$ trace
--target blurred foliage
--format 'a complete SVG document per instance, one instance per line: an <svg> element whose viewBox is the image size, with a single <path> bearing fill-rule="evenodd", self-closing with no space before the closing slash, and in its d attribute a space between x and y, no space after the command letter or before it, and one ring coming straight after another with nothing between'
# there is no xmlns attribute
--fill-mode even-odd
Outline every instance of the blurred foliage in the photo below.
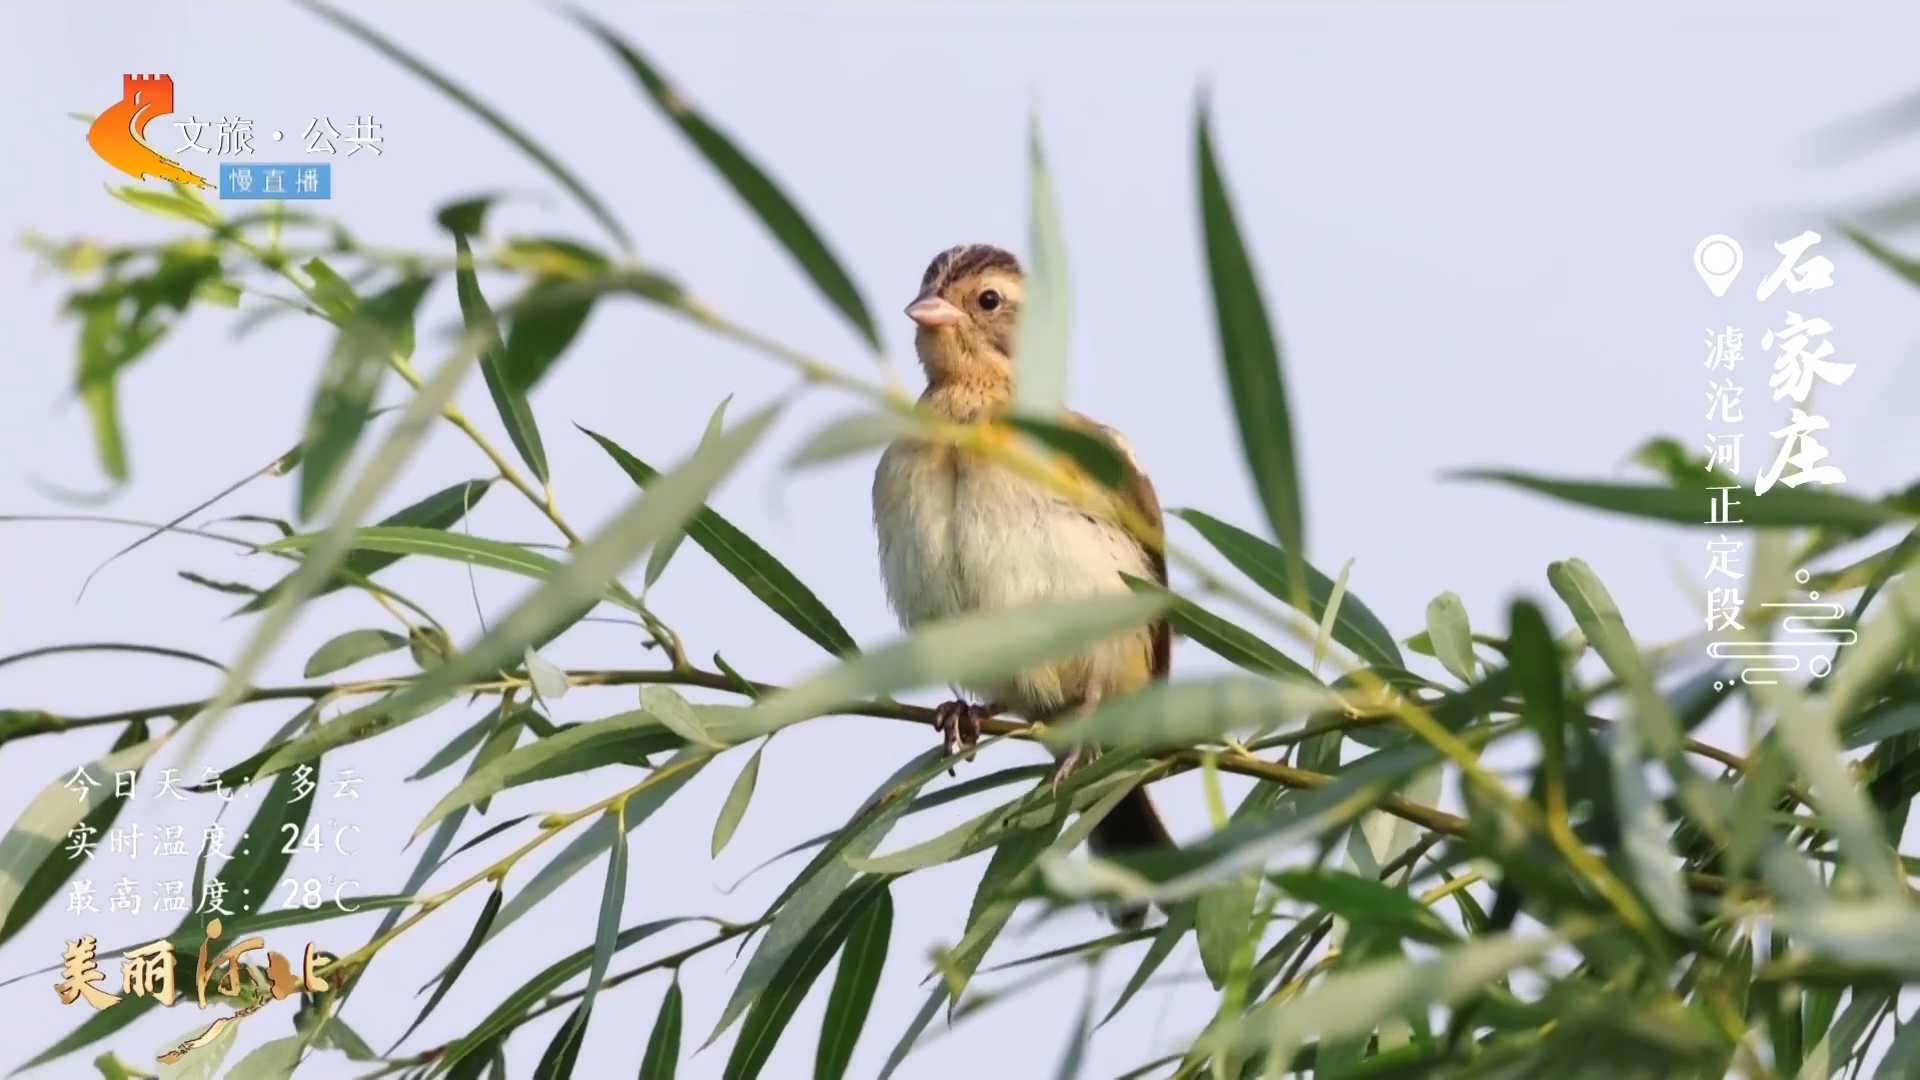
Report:
<svg viewBox="0 0 1920 1080"><path fill-rule="evenodd" d="M568 1076L602 999L649 975L670 984L658 1018L622 1032L643 1078L672 1077L683 1056L738 1027L723 1073L749 1080L781 1041L813 1043L816 1077L842 1077L857 1045L887 1046L890 1075L940 1014L962 1028L988 1004L1048 987L1045 1015L1059 1018L1062 1078L1176 952L1199 959L1214 1017L1131 1075L1238 1077L1824 1077L1861 1069L1877 1036L1880 1078L1916 1075L1920 1022L1898 1013L1900 988L1920 975L1920 919L1900 845L1920 783L1920 673L1914 666L1916 486L1881 498L1785 489L1743 499L1753 532L1775 555L1749 585L1749 633L1772 632L1759 598L1852 595L1848 623L1861 633L1831 673L1798 685L1750 686L1703 664L1699 639L1643 646L1595 573L1573 554L1541 571L1547 590L1478 627L1442 581L1417 633L1397 638L1349 586L1312 563L1279 346L1202 103L1194 119L1198 207L1224 374L1264 523L1252 530L1195 508L1175 512L1212 554L1167 545L1189 586L960 618L866 649L779 558L705 503L778 415L778 405L729 423L724 404L683 463L659 470L608 435L585 432L635 484L631 501L592 537L573 530L549 487L548 443L529 398L599 305L637 299L734 341L863 409L813 436L791 467L839 458L905 435L958 444L1023 472L1091 512L1113 513L1125 463L1055 414L1057 393L1037 389L1038 412L959 426L925 414L902 392L746 328L631 251L622 226L581 180L519 128L363 22L313 9L439 88L529 155L614 241L488 233L489 195L447 205L445 251L398 253L360 242L342 224L280 207L229 218L185 188L125 187L115 195L186 230L161 245L33 241L49 264L79 281L65 308L79 322L77 383L107 476L130 476L118 379L195 306L241 307L240 331L288 314L335 327L300 445L236 485L293 476L292 518L229 518L275 529L271 542L174 522L159 527L290 560L292 572L262 586L181 576L247 600L254 640L232 666L158 646L103 642L34 651L146 651L222 666L228 682L217 697L82 717L26 707L0 712L0 742L106 726L119 735L102 767L137 769L176 734L200 739L232 709L293 700L305 709L221 780L274 779L475 698L492 706L414 774L421 781L466 763L416 833L432 832L414 873L396 894L356 898L388 915L375 936L326 965L332 989L303 1000L293 1030L235 1066L235 1077L362 1072L410 1077L504 1075L503 1045L533 1019L565 1010L535 1075ZM1234 673L1184 678L1111 702L1064 732L991 719L974 774L955 778L937 746L901 764L848 819L784 855L812 854L761 917L740 924L693 915L619 926L628 866L646 858L648 818L719 757L735 777L710 841L715 854L756 821L755 784L778 729L835 713L930 726L933 714L892 694L1010 672L1162 615ZM861 293L802 209L629 42L582 17L654 107L768 228L863 348L879 344ZM717 655L703 668L647 595L688 536L742 587L726 601L757 601L834 658L818 676L785 689L750 680ZM595 927L449 1042L409 1047L410 1036L493 937L604 859L603 901ZM895 879L988 852L971 902L947 912L950 945L931 961L927 1002L905 1032L867 1030L882 970L919 961L890 951ZM1579 480L1490 469L1470 474L1585 509L1697 527L1717 477L1672 439L1653 439L1635 455L1645 481ZM118 803L72 799L56 779L0 844L0 941L22 930L73 872L48 839L81 822L104 830ZM374 1051L342 1015L360 976L390 942L430 919L459 946L393 1048ZM1131 787L1195 769L1208 781L1213 830L1183 847L1109 860L1071 853ZM301 604L343 590L367 595L394 622L335 635L304 661L315 681L405 649L420 670L411 676L268 687L251 681ZM401 589L422 558L534 579L539 586L465 645ZM1019 903L1051 912L1116 903L1152 904L1159 921L1050 952L984 965ZM469 441L488 469L365 525L429 424ZM561 663L568 631L604 606L641 626L657 665L580 671ZM476 827L501 790L591 771L610 788L579 810ZM729 942L749 952L713 1031L683 1039L683 964L713 963ZM512 542L457 527L494 486L512 488L553 526L551 546ZM441 278L452 278L466 333L427 373L415 367L417 305ZM1043 293L1064 298L1065 251L1036 130L1031 159ZM1000 742L1100 742L1106 754L1055 787L1040 766L1007 764ZM998 802L930 840L882 851L900 818L982 795ZM1118 999L1061 1008L1056 977L1102 961L1133 966ZM46 1063L111 1037L153 1004L139 998L95 1014L31 1058ZM612 695L639 686L639 705L587 723L553 724L547 707L562 694ZM217 871L232 888L268 894L287 858L267 849ZM428 887L450 856L511 834L517 845L475 873ZM1693 738L1708 718L1742 711L1758 737L1736 750ZM241 915L227 937L337 916L331 906ZM1051 386L1064 359L1064 310L1030 335ZM452 395L478 365L498 417L468 417ZM269 798L252 830L302 824L304 808ZM1867 254L1918 284L1912 261L1853 231ZM788 1030L808 993L827 995L818 1031ZM411 395L389 420L374 405L392 375ZM1218 795L1223 771L1254 781L1231 812ZM168 938L187 954L207 930L191 915ZM705 927L690 945L661 950L656 933ZM138 1073L102 1052L105 1076ZM648 554L638 594L622 580Z"/></svg>

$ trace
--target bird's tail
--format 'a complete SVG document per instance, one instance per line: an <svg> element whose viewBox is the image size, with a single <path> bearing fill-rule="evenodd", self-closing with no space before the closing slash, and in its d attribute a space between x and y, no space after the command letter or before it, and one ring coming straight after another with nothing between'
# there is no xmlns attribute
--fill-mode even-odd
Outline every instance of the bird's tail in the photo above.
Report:
<svg viewBox="0 0 1920 1080"><path fill-rule="evenodd" d="M1173 842L1145 787L1139 785L1129 792L1093 829L1088 842L1090 850L1097 856L1119 855L1173 846ZM1116 904L1107 908L1106 915L1121 929L1133 929L1141 925L1147 915L1144 904Z"/></svg>

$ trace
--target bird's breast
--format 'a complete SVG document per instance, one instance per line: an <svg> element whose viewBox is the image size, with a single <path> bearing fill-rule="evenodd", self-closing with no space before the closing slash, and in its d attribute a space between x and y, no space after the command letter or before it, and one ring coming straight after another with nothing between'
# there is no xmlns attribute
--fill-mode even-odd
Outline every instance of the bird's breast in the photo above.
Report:
<svg viewBox="0 0 1920 1080"><path fill-rule="evenodd" d="M902 623L908 627L968 612L1012 608L1042 600L1073 598L1128 591L1121 574L1152 576L1146 553L1117 525L1091 518L1052 493L1000 467L952 447L920 443L896 443L883 456L875 478L874 505L883 574L889 598Z"/></svg>

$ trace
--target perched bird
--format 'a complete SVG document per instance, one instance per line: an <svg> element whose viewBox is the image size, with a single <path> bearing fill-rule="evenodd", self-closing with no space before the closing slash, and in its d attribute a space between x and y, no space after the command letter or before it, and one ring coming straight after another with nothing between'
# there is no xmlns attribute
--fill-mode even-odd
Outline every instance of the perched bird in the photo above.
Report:
<svg viewBox="0 0 1920 1080"><path fill-rule="evenodd" d="M873 497L881 564L889 601L906 628L978 610L1014 608L1037 601L1129 592L1123 574L1165 583L1165 557L1157 536L1144 543L1121 525L1081 509L1055 493L971 452L944 443L908 438L889 445L876 468ZM964 424L987 422L1010 410L1017 364L1013 346L1023 297L1022 269L1013 255L991 245L962 245L934 257L906 314L917 324L916 349L928 382L921 404L942 417ZM981 719L1008 710L1032 721L1063 723L1101 702L1168 676L1171 628L1162 620L1085 651L990 684L957 688L985 704L956 700L940 706L937 720L950 753L978 740ZM1172 843L1144 788L1136 788L1094 829L1089 842L1096 853L1131 851ZM1120 496L1157 531L1162 514L1153 487L1118 432L1071 413L1066 420L1108 440L1131 466ZM1082 760L1078 751L1061 760L1055 784Z"/></svg>

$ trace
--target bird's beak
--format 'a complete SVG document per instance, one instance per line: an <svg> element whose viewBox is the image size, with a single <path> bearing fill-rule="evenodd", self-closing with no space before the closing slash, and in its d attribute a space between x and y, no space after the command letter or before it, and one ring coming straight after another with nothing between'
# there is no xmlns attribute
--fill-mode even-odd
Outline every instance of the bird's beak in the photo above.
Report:
<svg viewBox="0 0 1920 1080"><path fill-rule="evenodd" d="M951 303L936 296L919 298L905 309L906 315L922 328L933 329L958 323L962 317L962 311Z"/></svg>

